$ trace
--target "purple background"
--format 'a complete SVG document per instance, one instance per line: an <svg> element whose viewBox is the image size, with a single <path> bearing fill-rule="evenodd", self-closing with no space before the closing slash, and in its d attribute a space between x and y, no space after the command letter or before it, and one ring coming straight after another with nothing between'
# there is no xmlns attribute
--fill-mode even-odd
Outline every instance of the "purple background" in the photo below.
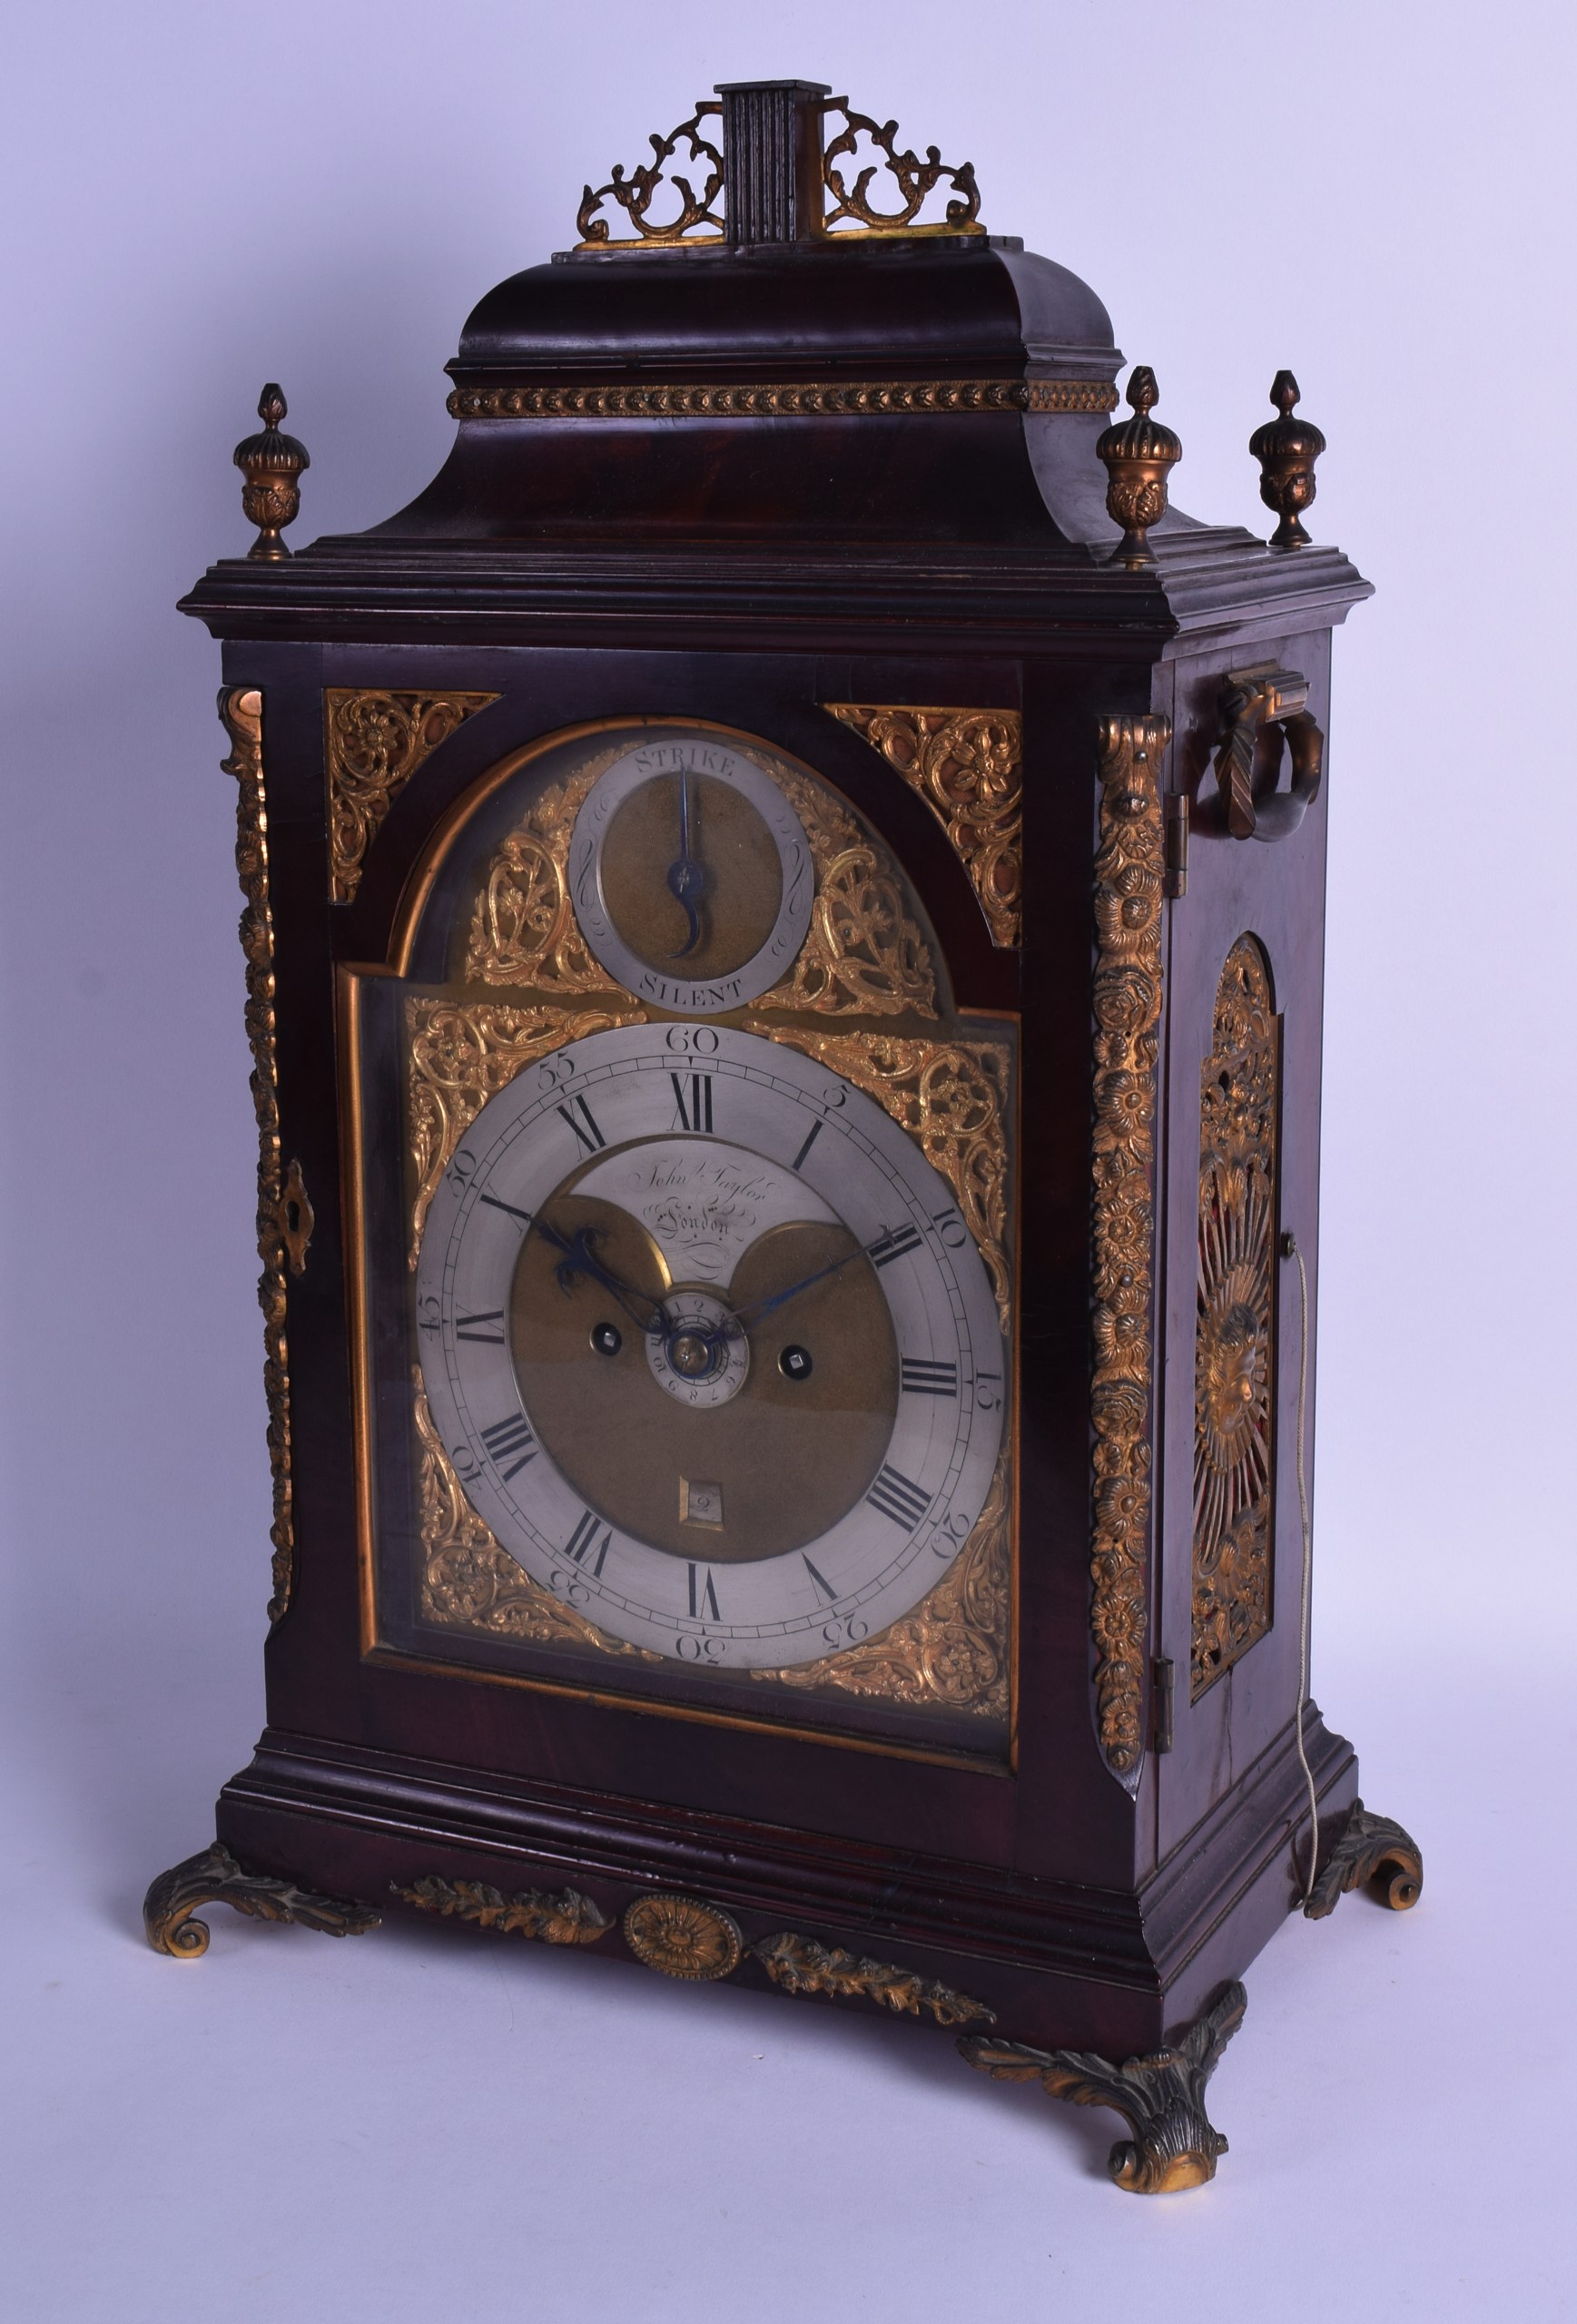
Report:
<svg viewBox="0 0 1577 2324"><path fill-rule="evenodd" d="M1171 2322L1267 2314L1274 2300L1476 2319L1571 2314L1564 1977L1572 1896L1570 1404L1572 926L1571 26L1565 6L979 5L679 12L533 5L57 0L13 21L5 213L18 235L6 312L5 1294L6 2006L14 2060L0 2187L14 2313L44 2324L141 2324L191 2307L242 2319L541 2312L935 2319L1163 2301ZM1336 640L1315 1688L1329 1718L1359 1743L1365 1797L1422 1839L1429 1888L1410 1920L1350 1899L1326 1925L1291 1922L1249 1975L1250 2012L1214 2088L1234 2150L1213 2189L1178 2202L1131 2202L1100 2175L1117 2122L971 2076L943 2038L724 1990L702 1993L554 1951L401 1927L343 1945L218 1914L207 1962L178 1965L142 1949L135 1910L149 1876L206 1841L213 1793L258 1731L269 1524L232 783L219 773L218 650L172 604L209 559L246 546L230 452L273 377L312 456L296 538L379 521L427 481L450 438L440 371L468 306L495 281L570 241L579 191L724 77L816 76L980 172L986 219L1088 277L1186 447L1176 497L1191 513L1267 527L1244 445L1285 362L1330 441L1310 529L1347 547L1381 591Z"/></svg>

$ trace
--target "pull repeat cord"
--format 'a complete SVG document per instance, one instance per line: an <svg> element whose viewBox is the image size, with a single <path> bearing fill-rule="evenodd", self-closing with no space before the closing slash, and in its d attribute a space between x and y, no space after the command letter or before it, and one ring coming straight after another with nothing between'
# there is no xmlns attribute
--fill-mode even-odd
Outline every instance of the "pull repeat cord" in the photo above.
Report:
<svg viewBox="0 0 1577 2324"><path fill-rule="evenodd" d="M1308 1700L1312 1564L1312 1533L1306 1477L1306 1402L1309 1342L1309 1305L1306 1265L1294 1234L1286 1231L1281 1237L1281 1255L1296 1260L1300 1297L1300 1348L1296 1413L1296 1475L1302 1533L1302 1568L1299 1683L1296 1718L1296 1751L1307 1787L1310 1819L1308 1869L1302 1901L1306 1905L1313 1896L1318 1853L1317 1793L1304 1743L1304 1716Z"/></svg>

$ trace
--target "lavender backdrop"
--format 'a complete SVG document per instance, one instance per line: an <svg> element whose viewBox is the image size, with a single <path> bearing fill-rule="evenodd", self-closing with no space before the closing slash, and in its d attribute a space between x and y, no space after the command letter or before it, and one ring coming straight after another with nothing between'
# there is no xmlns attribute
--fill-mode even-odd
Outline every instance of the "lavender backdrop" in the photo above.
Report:
<svg viewBox="0 0 1577 2324"><path fill-rule="evenodd" d="M1571 2248L1557 2222L1568 2013L1552 1999L1571 1921L1572 984L1570 11L1547 4L1094 6L913 1L884 16L793 0L705 15L488 0L56 3L13 20L5 214L18 232L7 286L5 1148L5 1993L17 2060L0 2179L15 2314L46 2324L142 2324L180 2308L413 2319L456 2301L488 2319L552 2303L640 2316L936 2319L1164 2296L1176 2324L1333 2297L1446 2318L1569 2315ZM1292 363L1330 443L1313 518L1380 586L1337 640L1315 1687L1364 1755L1365 1795L1424 1841L1429 1893L1409 1922L1349 1901L1324 1928L1292 1923L1251 1975L1249 2016L1215 2090L1235 2150L1214 2190L1179 2203L1129 2203L1099 2173L1116 2123L970 2077L944 2041L530 1950L401 1929L344 1946L218 1916L207 1963L178 1967L140 1949L135 1908L146 1878L209 1836L212 1795L258 1730L268 1517L231 783L218 773L217 650L172 605L204 563L245 546L230 452L272 377L312 455L298 538L379 520L436 468L448 438L440 367L481 290L569 239L579 189L723 78L805 73L979 169L988 220L1089 278L1186 447L1176 497L1194 514L1264 525L1245 446L1277 365Z"/></svg>

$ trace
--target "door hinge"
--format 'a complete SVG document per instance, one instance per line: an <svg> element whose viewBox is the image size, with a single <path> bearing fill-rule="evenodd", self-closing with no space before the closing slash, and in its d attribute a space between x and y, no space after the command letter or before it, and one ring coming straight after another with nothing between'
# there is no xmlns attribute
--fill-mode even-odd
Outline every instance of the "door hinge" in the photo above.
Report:
<svg viewBox="0 0 1577 2324"><path fill-rule="evenodd" d="M1191 795L1186 792L1166 793L1164 799L1164 865L1163 893L1169 898L1178 898L1186 894L1191 811Z"/></svg>
<svg viewBox="0 0 1577 2324"><path fill-rule="evenodd" d="M1158 1657L1152 1659L1152 1748L1158 1754L1169 1752L1173 1746L1174 1666L1171 1659Z"/></svg>

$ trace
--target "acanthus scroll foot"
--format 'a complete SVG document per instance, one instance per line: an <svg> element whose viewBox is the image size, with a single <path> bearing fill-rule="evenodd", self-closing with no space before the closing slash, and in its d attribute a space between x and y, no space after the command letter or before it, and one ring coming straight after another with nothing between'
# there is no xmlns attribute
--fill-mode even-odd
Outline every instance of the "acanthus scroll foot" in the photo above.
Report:
<svg viewBox="0 0 1577 2324"><path fill-rule="evenodd" d="M1361 1799L1355 1799L1340 1836L1303 1906L1306 1917L1327 1917L1343 1895L1386 1876L1381 1900L1393 1910L1408 1910L1418 1901L1424 1879L1419 1846L1398 1823L1366 1810Z"/></svg>
<svg viewBox="0 0 1577 2324"><path fill-rule="evenodd" d="M1000 2080L1039 2080L1049 2094L1079 2105L1107 2105L1126 2118L1134 2137L1113 2145L1108 2165L1116 2184L1130 2192L1150 2194L1184 2191L1211 2181L1228 2141L1209 2123L1205 2106L1205 2085L1245 2014L1247 1996L1242 1984L1234 1980L1225 1986L1212 2008L1191 2024L1176 2043L1115 2065L1094 2053L1062 2050L1047 2053L1023 2044L976 2036L961 2037L957 2045L969 2063Z"/></svg>
<svg viewBox="0 0 1577 2324"><path fill-rule="evenodd" d="M159 1876L149 1887L143 1909L147 1941L156 1950L180 1959L200 1958L210 1944L207 1924L192 1916L199 1905L222 1901L246 1915L279 1922L294 1922L335 1936L364 1933L379 1925L380 1915L360 1905L306 1890L281 1877L246 1872L225 1846L218 1843Z"/></svg>

